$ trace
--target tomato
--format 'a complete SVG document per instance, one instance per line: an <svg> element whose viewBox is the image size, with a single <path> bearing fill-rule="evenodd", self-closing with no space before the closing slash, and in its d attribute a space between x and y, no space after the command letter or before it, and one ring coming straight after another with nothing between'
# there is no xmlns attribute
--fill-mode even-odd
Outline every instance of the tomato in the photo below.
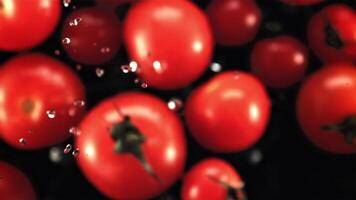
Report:
<svg viewBox="0 0 356 200"><path fill-rule="evenodd" d="M54 30L59 20L61 13L61 5L59 0L0 0L0 49L7 51L19 51L32 48L43 42Z"/></svg>
<svg viewBox="0 0 356 200"><path fill-rule="evenodd" d="M325 0L280 0L284 3L292 5L311 5L323 2Z"/></svg>
<svg viewBox="0 0 356 200"><path fill-rule="evenodd" d="M227 71L216 76L193 91L187 100L184 113L186 118L187 125L195 139L204 147L215 152L235 152L247 149L256 143L262 136L268 122L270 113L270 101L267 93L264 87L259 80L249 73Z"/></svg>
<svg viewBox="0 0 356 200"><path fill-rule="evenodd" d="M130 58L138 63L138 76L150 87L161 89L175 89L187 86L199 77L209 65L212 56L213 44L211 29L207 18L202 11L189 1L183 0L157 0L153 1L140 1L133 6L126 17L124 28L124 39Z"/></svg>
<svg viewBox="0 0 356 200"><path fill-rule="evenodd" d="M261 11L256 4L254 0L212 0L208 6L207 11L214 34L215 39L218 44L230 46L246 44L254 39L259 29L261 22L262 18Z"/></svg>
<svg viewBox="0 0 356 200"><path fill-rule="evenodd" d="M355 132L356 96L356 68L352 64L342 63L338 63L327 66L309 77L305 82L300 90L297 101L297 114L299 122L306 136L318 147L326 151L333 153L345 154L356 153L355 139L354 141Z"/></svg>
<svg viewBox="0 0 356 200"><path fill-rule="evenodd" d="M334 4L325 8L313 16L309 23L308 32L308 37L310 46L319 59L326 63L345 61L354 62L356 59L356 17L355 12L352 8L347 6L343 4Z"/></svg>
<svg viewBox="0 0 356 200"><path fill-rule="evenodd" d="M161 193L173 184L182 175L186 157L186 151L184 134L184 130L178 117L173 111L169 110L165 103L157 98L147 94L141 93L127 92L105 100L92 110L81 123L81 135L76 138L76 146L81 152L78 157L78 163L83 173L96 188L112 199L149 199L154 197Z"/></svg>
<svg viewBox="0 0 356 200"><path fill-rule="evenodd" d="M81 101L85 100L84 87L79 79L67 66L60 62L41 54L28 54L16 57L7 62L3 65L0 77L0 124L2 131L2 139L14 147L22 149L36 149L46 147L61 142L71 135L67 132L70 128L78 123L82 116L84 109L75 105L77 101ZM77 114L73 113L75 110Z"/></svg>
<svg viewBox="0 0 356 200"><path fill-rule="evenodd" d="M120 23L118 18L113 11L109 11L102 8L91 7L89 8L83 8L75 11L65 20L62 32L62 46L69 56L74 60L81 63L92 65L102 64L112 59L117 52L120 46Z"/></svg>
<svg viewBox="0 0 356 200"><path fill-rule="evenodd" d="M222 160L214 158L211 158L201 161L190 169L184 178L181 192L182 200L205 200L212 199L216 200L237 199L246 199L245 195L243 191L243 183L240 176L230 164Z"/></svg>
<svg viewBox="0 0 356 200"><path fill-rule="evenodd" d="M262 40L255 44L254 48L251 55L251 67L254 72L264 83L270 87L275 88L285 88L290 86L294 84L303 78L305 72L308 65L308 51L306 47L300 42L292 37L288 36L280 36L276 37Z"/></svg>
<svg viewBox="0 0 356 200"><path fill-rule="evenodd" d="M0 162L0 199L7 200L35 200L36 196L34 190L30 181L26 176L26 175L13 166L8 164L4 162Z"/></svg>

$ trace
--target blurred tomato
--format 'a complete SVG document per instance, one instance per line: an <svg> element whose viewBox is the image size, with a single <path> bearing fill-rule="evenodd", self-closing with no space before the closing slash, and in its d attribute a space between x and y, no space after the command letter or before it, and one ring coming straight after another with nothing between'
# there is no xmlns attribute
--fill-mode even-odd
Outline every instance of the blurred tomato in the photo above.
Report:
<svg viewBox="0 0 356 200"><path fill-rule="evenodd" d="M56 26L61 14L61 7L60 0L0 0L0 49L7 51L19 51L32 48L38 45L46 39L52 32Z"/></svg>
<svg viewBox="0 0 356 200"><path fill-rule="evenodd" d="M173 111L169 110L164 102L150 95L141 93L124 93L106 100L93 109L85 119L81 122L81 130L82 134L76 138L76 147L80 149L81 153L78 157L78 164L89 181L95 185L97 189L112 199L149 199L158 195L176 182L183 172L186 156L186 151L184 133L182 125L178 117Z"/></svg>
<svg viewBox="0 0 356 200"><path fill-rule="evenodd" d="M195 138L201 145L210 150L216 152L235 152L247 149L256 143L262 136L269 120L270 110L270 101L267 93L264 87L257 78L250 74L243 72L233 72L231 71L222 73L216 76L196 89L190 96L187 101L185 109L185 115L188 127Z"/></svg>
<svg viewBox="0 0 356 200"><path fill-rule="evenodd" d="M70 128L78 123L82 116L84 107L76 108L76 102L85 100L84 88L78 77L64 64L51 58L41 54L28 54L16 57L7 62L3 65L0 77L0 123L2 131L2 139L14 147L22 149L35 149L49 146L61 142L71 135L67 132ZM70 113L76 111L77 113Z"/></svg>
<svg viewBox="0 0 356 200"><path fill-rule="evenodd" d="M207 18L203 12L191 2L184 0L157 0L153 1L141 1L133 6L126 17L124 28L124 38L130 58L139 64L138 74L148 86L160 89L175 89L187 86L199 77L204 72L210 61L212 54L213 46L212 35L209 23Z"/></svg>

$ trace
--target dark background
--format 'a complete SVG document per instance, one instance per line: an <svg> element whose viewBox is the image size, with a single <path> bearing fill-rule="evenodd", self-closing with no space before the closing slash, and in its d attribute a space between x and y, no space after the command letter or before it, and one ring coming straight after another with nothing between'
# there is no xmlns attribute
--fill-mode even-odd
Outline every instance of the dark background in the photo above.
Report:
<svg viewBox="0 0 356 200"><path fill-rule="evenodd" d="M273 105L272 117L265 135L259 143L249 150L234 154L215 154L202 149L189 135L187 130L188 145L188 161L186 166L187 170L195 163L202 159L213 156L221 157L235 166L245 180L249 200L274 200L278 199L289 200L356 200L356 157L332 155L318 150L307 141L300 129L296 120L294 106L299 84L286 90L279 91L269 90ZM74 199L107 199L94 188L86 180L77 167L73 157L62 153L65 145L73 141L69 140L64 143L50 148L36 151L20 151L13 149L4 143L0 141L0 159L13 164L25 172L30 178L36 190L39 199L51 200ZM249 70L249 56L253 44L260 39L282 34L293 35L306 44L306 26L312 14L329 4L337 2L347 3L355 8L356 2L349 0L329 1L315 6L303 7L296 7L288 6L273 0L257 0L263 12L263 21L260 32L255 40L248 45L232 48L216 47L213 61L222 64L224 70L232 69ZM95 73L95 67L87 68L84 65L82 70L76 72L82 79L86 85L89 109L105 98L126 90L142 90L156 95L166 100L172 97L178 97L184 101L192 89L215 74L207 68L206 74L190 87L181 90L165 92L154 90L149 88L143 89L134 83L134 76L121 73L120 66L128 63L125 50L122 46L120 51L112 61L104 65L98 66L105 69L105 75L99 79ZM61 49L60 31L62 24L59 24L57 30L45 43L30 51L35 52L42 52L63 61L75 69L76 63L70 60ZM156 199L171 200L179 199L180 181L169 190ZM73 0L71 6L64 9L63 20L73 9L73 4L78 9L82 7L94 5L92 0ZM321 67L321 63L311 54L309 74ZM0 52L0 62L2 63L16 54ZM129 6L124 6L117 9L118 15L123 18ZM48 155L59 152L60 159L56 161L51 160ZM195 1L203 9L209 1L205 0ZM269 28L271 23L281 27L281 31L276 31ZM61 55L54 55L54 50L61 50Z"/></svg>

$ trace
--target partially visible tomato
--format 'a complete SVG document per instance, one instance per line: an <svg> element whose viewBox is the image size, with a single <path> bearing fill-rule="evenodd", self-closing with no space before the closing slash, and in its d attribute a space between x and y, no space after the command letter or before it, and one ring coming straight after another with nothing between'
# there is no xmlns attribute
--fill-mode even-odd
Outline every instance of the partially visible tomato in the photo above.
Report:
<svg viewBox="0 0 356 200"><path fill-rule="evenodd" d="M91 65L103 64L114 57L119 49L121 41L120 40L120 23L118 18L114 12L103 8L90 7L88 8L83 8L75 11L65 20L62 32L62 45L64 49L72 59L78 62Z"/></svg>
<svg viewBox="0 0 356 200"><path fill-rule="evenodd" d="M30 181L23 172L20 171L16 168L4 162L0 161L0 199L5 200L36 200L36 195Z"/></svg>
<svg viewBox="0 0 356 200"><path fill-rule="evenodd" d="M210 63L213 49L213 43L211 29L206 15L196 6L192 2L184 0L157 0L153 1L140 1L133 6L126 17L124 28L124 39L130 58L138 63L138 76L151 87L159 89L175 89L185 87L197 79L203 73Z"/></svg>
<svg viewBox="0 0 356 200"><path fill-rule="evenodd" d="M259 29L262 20L262 16L261 11L257 5L254 0L212 0L207 8L207 11L214 34L217 43L223 45L231 46L238 45L242 45L247 43L254 39Z"/></svg>
<svg viewBox="0 0 356 200"><path fill-rule="evenodd" d="M333 4L323 9L312 17L308 27L308 35L309 43L311 47L314 52L323 62L328 63L342 61L347 61L352 62L356 61L356 15L354 9L344 4Z"/></svg>
<svg viewBox="0 0 356 200"><path fill-rule="evenodd" d="M70 136L69 129L77 124L83 115L84 107L79 103L85 100L84 88L79 78L64 64L51 58L41 54L28 54L15 57L5 63L1 69L0 80L0 122L2 139L14 147L22 149L36 149L46 147L61 142Z"/></svg>
<svg viewBox="0 0 356 200"><path fill-rule="evenodd" d="M134 199L136 200L153 198L161 193L177 181L183 172L186 156L186 147L183 127L178 117L173 111L169 110L166 104L159 99L147 94L130 92L132 93L124 93L106 100L101 103L90 112L82 122L80 127L82 134L76 138L76 147L81 151L78 157L78 163L84 174L93 185L104 194L113 199Z"/></svg>
<svg viewBox="0 0 356 200"><path fill-rule="evenodd" d="M355 138L356 120L356 68L352 64L340 63L327 66L309 77L303 85L299 93L297 101L297 114L299 122L306 136L318 147L324 150L332 153L347 154L356 153L356 142Z"/></svg>
<svg viewBox="0 0 356 200"><path fill-rule="evenodd" d="M254 73L268 86L274 88L285 88L290 86L294 84L303 78L305 72L308 66L308 51L306 47L300 42L292 37L288 36L279 36L274 38L266 39L262 40L256 43L251 54L251 67Z"/></svg>
<svg viewBox="0 0 356 200"><path fill-rule="evenodd" d="M281 2L292 5L301 5L299 6L311 5L323 2L325 0L280 0Z"/></svg>
<svg viewBox="0 0 356 200"><path fill-rule="evenodd" d="M61 11L61 5L60 0L0 0L0 49L7 51L18 51L30 49L40 44L52 33L60 19Z"/></svg>
<svg viewBox="0 0 356 200"><path fill-rule="evenodd" d="M248 73L242 72L234 72L230 71L219 74L199 87L191 94L186 103L185 110L185 115L188 127L196 140L204 147L215 152L235 152L244 150L255 144L262 136L269 120L270 112L270 102L269 97L262 83L254 76Z"/></svg>
<svg viewBox="0 0 356 200"><path fill-rule="evenodd" d="M222 160L214 158L211 158L201 161L190 169L184 178L182 186L181 196L182 200L216 200L239 199L246 199L243 189L244 184L240 176L230 164Z"/></svg>

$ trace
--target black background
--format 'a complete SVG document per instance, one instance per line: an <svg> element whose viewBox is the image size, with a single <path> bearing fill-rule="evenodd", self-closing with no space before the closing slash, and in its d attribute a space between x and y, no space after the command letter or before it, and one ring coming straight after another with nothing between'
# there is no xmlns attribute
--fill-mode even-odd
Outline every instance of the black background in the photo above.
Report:
<svg viewBox="0 0 356 200"><path fill-rule="evenodd" d="M269 90L273 105L272 117L265 135L259 143L249 150L234 154L215 154L202 149L189 135L187 130L188 145L188 161L186 166L187 170L195 163L202 159L213 156L221 157L235 166L245 180L249 200L274 200L278 199L289 200L356 200L356 156L340 156L328 154L317 149L306 140L299 127L295 117L294 105L299 86L295 86L281 91ZM4 143L0 142L0 159L13 164L25 172L30 178L35 188L39 199L53 200L72 199L106 199L88 182L78 169L72 155L61 155L60 162L52 162L49 158L49 151L62 152L65 145L73 141L69 140L64 143L50 148L36 151L20 151L13 149ZM315 6L303 7L291 7L274 0L259 0L257 1L263 12L263 21L260 32L255 40L249 44L241 47L228 48L217 46L215 50L213 61L222 64L224 70L233 69L245 70L249 71L249 55L254 43L263 38L284 34L293 35L306 44L306 26L311 16L317 11L329 4L337 2L347 3L355 8L356 3L350 0L328 1ZM105 75L99 79L95 73L95 68L83 67L82 71L76 71L86 85L89 109L105 98L126 90L142 90L156 95L167 101L172 97L178 97L184 100L192 89L214 75L208 68L205 75L189 87L181 90L165 92L154 90L149 88L143 89L134 83L134 77L121 72L120 65L129 63L124 47L120 51L112 61L103 65L97 66L105 69ZM62 23L60 23L55 32L45 43L30 52L42 52L63 61L75 69L76 63L70 60L61 49L61 43L60 32ZM157 198L161 200L172 200L179 199L180 181L169 190ZM73 0L71 6L63 9L62 21L73 9L73 4L78 8L95 4L90 0ZM321 67L320 63L311 52L309 74ZM130 6L124 6L117 9L118 16L122 19ZM1 63L16 54L0 52L0 59ZM282 31L273 31L267 28L270 23L278 24L282 27ZM262 153L262 161L252 163L251 156L257 153ZM209 1L205 0L194 1L203 9ZM61 50L61 56L54 55L54 50Z"/></svg>

